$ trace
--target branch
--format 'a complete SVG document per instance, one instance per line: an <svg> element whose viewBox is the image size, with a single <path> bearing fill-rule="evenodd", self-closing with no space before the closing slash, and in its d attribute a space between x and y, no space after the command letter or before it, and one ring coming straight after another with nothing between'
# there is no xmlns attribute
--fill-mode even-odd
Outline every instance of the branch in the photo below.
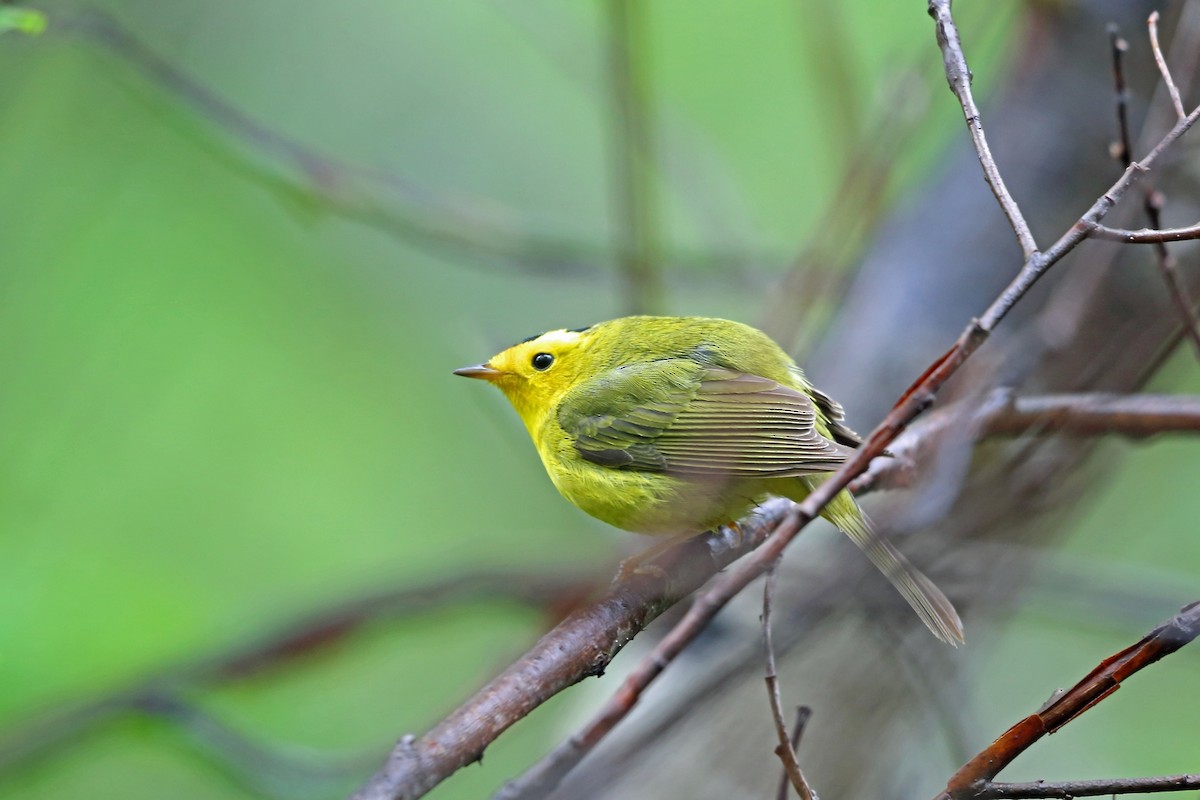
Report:
<svg viewBox="0 0 1200 800"><path fill-rule="evenodd" d="M925 370L849 460L796 507L776 501L742 527L751 529L740 545L759 545L735 572L722 576L696 598L683 618L634 669L599 713L583 728L495 796L504 799L544 797L631 711L643 692L731 599L773 564L795 536L932 403L938 391L966 363L1034 284L1090 233L1131 186L1200 118L1200 107L1178 122L1140 163L1131 163L1119 178L1044 254L1030 249L1019 272L979 319L972 319L952 347ZM511 724L563 688L602 670L621 647L663 610L698 587L731 559L711 557L708 536L686 542L650 563L662 569L661 578L642 573L616 585L597 603L575 613L547 635L526 655L421 738L404 737L385 766L353 795L354 800L411 800L425 794L455 770L480 758L485 747ZM967 68L953 32L947 0L931 0L950 82L965 87ZM1033 244L1019 211L1008 197L1016 216L1018 235L1024 244ZM972 130L983 134L978 118L967 111ZM745 546L724 553L744 552Z"/></svg>
<svg viewBox="0 0 1200 800"><path fill-rule="evenodd" d="M1200 357L1200 320L1192 306L1186 289L1178 273L1174 258L1166 246L1166 238L1153 243L1157 266L1183 324L1185 333L1191 340ZM1117 98L1117 113L1120 143L1114 154L1124 168L1129 168L1132 157L1132 140L1127 114L1128 97L1123 68L1123 56L1129 47L1114 25L1109 31L1114 81ZM1156 60L1174 100L1180 121L1185 117L1178 93L1158 44L1157 31L1157 11L1149 17L1150 37ZM1152 228L1162 229L1163 196L1148 184L1143 186L1143 208Z"/></svg>
<svg viewBox="0 0 1200 800"><path fill-rule="evenodd" d="M1047 252L1031 254L1011 283L998 296L979 319L972 319L953 346L922 374L846 463L781 520L762 546L749 555L738 570L722 577L696 598L686 614L635 669L601 711L578 732L496 795L496 800L544 798L633 707L645 689L706 626L726 604L773 563L792 540L842 490L867 469L873 459L884 454L889 444L932 403L937 393L983 343L1017 303L1047 271L1083 240L1141 175L1151 168L1166 150L1200 118L1199 107L1173 127L1140 163L1132 163L1119 178Z"/></svg>
<svg viewBox="0 0 1200 800"><path fill-rule="evenodd" d="M812 715L812 708L802 705L797 708L793 730L789 744L793 753L797 753L805 727ZM791 784L786 768L780 781L777 793L777 800L788 800L788 788Z"/></svg>
<svg viewBox="0 0 1200 800"><path fill-rule="evenodd" d="M1137 643L1107 658L1075 686L1055 698L1044 708L1020 721L959 769L949 780L946 789L934 800L977 800L984 797L999 797L1011 795L985 794L991 780L1018 756L1045 735L1055 732L1118 689L1123 681L1135 673L1184 646L1200 635L1200 600L1185 606L1178 614L1160 625ZM1057 797L1062 795L1014 795L1016 796Z"/></svg>
<svg viewBox="0 0 1200 800"><path fill-rule="evenodd" d="M957 28L951 15L951 0L929 0L928 11L935 21L938 44L942 50L945 73L951 90L959 100L969 132L987 182L1013 228L1026 259L1037 253L1038 247L1024 216L1005 185L986 139L979 110L975 103L971 87L972 75L963 53Z"/></svg>
<svg viewBox="0 0 1200 800"><path fill-rule="evenodd" d="M977 407L967 408L960 402L935 411L910 428L888 448L895 458L874 460L868 470L852 482L850 488L857 494L879 489L911 486L916 465L925 462L941 441L943 434L951 430L970 431L976 440L991 436L1044 435L1092 436L1114 434L1134 438L1145 438L1165 433L1200 433L1200 396L1087 393L1014 397L1008 390L998 390Z"/></svg>
<svg viewBox="0 0 1200 800"><path fill-rule="evenodd" d="M1157 65L1169 94L1178 119L1182 119L1186 115L1179 90L1174 81L1159 43L1158 28L1159 12L1156 10L1149 15L1147 22L1152 51Z"/></svg>
<svg viewBox="0 0 1200 800"><path fill-rule="evenodd" d="M617 579L603 596L574 612L538 641L527 653L420 738L405 737L390 756L386 765L353 795L354 800L420 797L459 768L479 759L487 745L518 720L557 693L587 677L601 674L617 653L654 618L702 585L707 579L762 542L787 514L792 503L781 499L764 504L755 515L739 523L740 535L725 531L693 538L663 553L629 575ZM647 683L667 664L666 659L660 664L644 664L639 668L650 672L641 679ZM618 696L613 723L625 715L621 702L636 703L636 697ZM595 742L585 741L577 744L585 753ZM561 747L571 750L577 745L575 737Z"/></svg>
<svg viewBox="0 0 1200 800"><path fill-rule="evenodd" d="M1189 227L1169 229L1143 228L1134 230L1113 228L1101 225L1097 225L1090 234L1091 238L1135 244L1157 244L1180 241L1200 239L1200 223Z"/></svg>
<svg viewBox="0 0 1200 800"><path fill-rule="evenodd" d="M776 575L776 571L773 566L768 572L764 584L762 620L766 666L765 680L770 708L778 741L775 752L783 763L785 775L802 800L818 800L816 793L811 787L805 777L798 762L795 745L787 729L779 686L774 647L771 634L771 607Z"/></svg>
<svg viewBox="0 0 1200 800"><path fill-rule="evenodd" d="M1003 798L1055 798L1061 800L1070 800L1077 797L1169 792L1200 789L1200 774L1158 777L1054 782L1039 781L1019 783L993 782L975 796L981 800L991 800Z"/></svg>

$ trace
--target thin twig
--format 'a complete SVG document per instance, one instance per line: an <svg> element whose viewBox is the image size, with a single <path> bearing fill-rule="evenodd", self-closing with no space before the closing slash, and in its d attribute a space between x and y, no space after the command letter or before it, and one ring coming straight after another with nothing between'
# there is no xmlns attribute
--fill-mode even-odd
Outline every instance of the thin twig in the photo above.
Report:
<svg viewBox="0 0 1200 800"><path fill-rule="evenodd" d="M664 297L656 250L657 224L653 188L653 176L649 167L654 149L645 69L646 45L645 18L647 11L639 0L608 0L607 4L610 84L614 105L612 138L620 257L627 313L650 313L662 310Z"/></svg>
<svg viewBox="0 0 1200 800"><path fill-rule="evenodd" d="M945 73L951 90L959 100L969 132L986 180L1012 227L1027 261L1038 252L1038 246L1020 209L1005 185L986 139L979 110L975 102L971 88L972 75L962 50L958 31L952 16L950 0L929 0L928 13L935 19L938 44L942 50Z"/></svg>
<svg viewBox="0 0 1200 800"><path fill-rule="evenodd" d="M1149 16L1147 21L1151 46L1155 60L1171 98L1178 119L1183 119L1186 115L1179 90L1174 81L1160 45L1158 35L1158 27L1159 13L1156 9Z"/></svg>
<svg viewBox="0 0 1200 800"><path fill-rule="evenodd" d="M1018 783L1012 782L993 782L975 796L980 800L990 800L1030 798L1051 798L1059 800L1071 800L1078 797L1186 791L1200 789L1200 774L1185 774L1172 776L1052 782L1040 781Z"/></svg>
<svg viewBox="0 0 1200 800"><path fill-rule="evenodd" d="M775 653L771 632L771 612L776 573L775 565L766 572L764 583L762 621L765 657L765 680L770 707L778 742L775 752L782 762L786 776L802 800L819 800L803 774L785 721L776 665Z"/></svg>
<svg viewBox="0 0 1200 800"><path fill-rule="evenodd" d="M935 800L973 800L990 795L983 794L992 779L1019 755L1044 736L1056 731L1101 701L1120 687L1121 683L1135 673L1184 646L1200 635L1200 600L1187 605L1175 616L1161 624L1135 644L1107 658L1072 688L1055 697L1047 706L1017 723L959 769L950 779L945 790ZM1054 797L1060 795L1033 795Z"/></svg>
<svg viewBox="0 0 1200 800"><path fill-rule="evenodd" d="M1153 244L1200 239L1200 222L1193 226L1169 229L1148 228L1134 229L1126 229L1114 228L1098 224L1089 234L1090 238L1137 244Z"/></svg>
<svg viewBox="0 0 1200 800"><path fill-rule="evenodd" d="M793 753L798 754L799 748L805 728L812 715L812 709L805 705L797 706L790 744ZM791 784L786 768L781 776L776 795L777 800L788 800L788 790Z"/></svg>
<svg viewBox="0 0 1200 800"><path fill-rule="evenodd" d="M1189 299L1187 291L1178 273L1173 255L1166 246L1166 238L1153 242L1156 264L1198 357L1200 357L1200 320ZM1126 170L1132 162L1132 138L1127 113L1128 93L1124 77L1123 58L1128 46L1114 26L1109 28L1120 144L1113 154ZM1147 182L1142 188L1144 211L1153 229L1161 229L1163 197ZM1151 39L1157 61L1174 100L1178 103L1178 91L1171 78L1157 40L1156 13L1150 16ZM1178 120L1185 117L1181 104L1177 104Z"/></svg>

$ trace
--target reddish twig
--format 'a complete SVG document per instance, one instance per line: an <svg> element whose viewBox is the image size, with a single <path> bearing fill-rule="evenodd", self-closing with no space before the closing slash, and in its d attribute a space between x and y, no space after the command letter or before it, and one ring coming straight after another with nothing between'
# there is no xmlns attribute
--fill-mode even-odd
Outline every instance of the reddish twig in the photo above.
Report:
<svg viewBox="0 0 1200 800"><path fill-rule="evenodd" d="M1030 229L1019 207L1009 192L1001 176L987 141L981 120L980 112L975 102L971 88L972 75L962 50L957 28L952 16L950 0L929 0L928 11L935 21L938 42L943 54L944 69L951 90L959 100L969 132L986 180L1012 227L1027 260L1037 253L1038 247Z"/></svg>
<svg viewBox="0 0 1200 800"><path fill-rule="evenodd" d="M802 800L819 800L804 775L799 764L796 751L784 717L783 707L777 672L774 646L771 633L771 609L776 573L773 566L767 573L764 583L762 620L766 668L765 680L770 707L778 742L775 752L783 764L785 775Z"/></svg>
<svg viewBox="0 0 1200 800"><path fill-rule="evenodd" d="M1200 775L1189 774L1170 776L1117 779L1051 782L1040 781L1019 783L993 782L977 796L981 800L998 800L1002 798L1018 799L1023 798L1053 798L1059 800L1071 800L1078 797L1170 792L1200 789Z"/></svg>
<svg viewBox="0 0 1200 800"><path fill-rule="evenodd" d="M1200 635L1200 601L1189 604L1169 620L1160 625L1137 643L1107 658L1075 686L1053 699L1046 707L1018 722L986 748L960 768L950 779L945 790L935 800L974 800L1005 795L985 794L992 779L1019 755L1044 736L1054 732L1117 690L1123 681L1135 673L1184 646ZM1032 795L1044 797L1057 795Z"/></svg>

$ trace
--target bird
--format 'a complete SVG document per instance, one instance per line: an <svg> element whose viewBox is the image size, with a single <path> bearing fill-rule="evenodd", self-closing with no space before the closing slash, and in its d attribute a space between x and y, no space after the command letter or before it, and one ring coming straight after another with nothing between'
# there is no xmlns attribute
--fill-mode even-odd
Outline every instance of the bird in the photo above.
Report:
<svg viewBox="0 0 1200 800"><path fill-rule="evenodd" d="M742 323L718 318L636 315L577 328L552 330L527 338L479 364L454 370L453 374L486 381L500 388L524 423L551 480L563 497L585 512L619 529L661 537L684 538L733 522L772 494L799 502L849 458L862 439L846 425L842 406L809 383L791 357L765 333ZM848 536L892 584L936 637L955 646L963 641L962 623L950 600L885 539L876 535L853 496L842 490L821 513Z"/></svg>

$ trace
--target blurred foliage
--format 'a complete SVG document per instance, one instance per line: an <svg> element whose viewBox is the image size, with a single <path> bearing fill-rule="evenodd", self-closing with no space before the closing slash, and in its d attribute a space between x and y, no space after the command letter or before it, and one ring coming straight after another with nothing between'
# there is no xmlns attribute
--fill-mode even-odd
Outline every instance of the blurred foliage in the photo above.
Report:
<svg viewBox="0 0 1200 800"><path fill-rule="evenodd" d="M27 35L38 35L44 32L46 25L45 15L37 11L16 7L0 7L0 34L12 31L23 33Z"/></svg>
<svg viewBox="0 0 1200 800"><path fill-rule="evenodd" d="M612 563L619 538L557 498L516 420L498 394L448 375L528 333L620 314L611 249L613 229L601 4L532 1L321 4L112 0L100 4L160 56L262 124L384 180L298 172L275 145L238 136L85 25L69 25L80 6L44 3L51 25L44 36L0 39L0 429L0 730L14 730L41 711L112 692L153 671L242 641L336 599L478 567ZM962 124L939 79L931 26L920 5L864 0L840 6L838 75L812 56L814 38L829 33L815 3L657 0L648 21L665 250L679 253L746 252L745 270L730 274L672 259L669 310L753 319L767 290L810 235L854 149L829 118L865 120L879 111L897 64L913 64L935 99L920 140L896 167L911 182ZM316 764L379 757L401 732L421 730L529 644L547 620L513 603L474 604L369 627L346 643L289 666L191 697L230 727ZM32 799L82 796L240 798L260 795L335 796L355 784L355 776L247 787L184 728L130 715L0 779L0 795ZM1199 499L1165 495L1156 475L1196 461L1184 445L1146 448L1085 524L1091 554L1116 561L1158 552L1163 570L1200 569L1200 552L1178 550ZM595 265L568 275L342 217L331 198L370 191L389 214L437 219L453 230L570 242ZM561 697L490 748L485 764L454 776L434 797L481 797L550 746L568 726ZM1005 672L1014 691L988 698L985 732L1035 700L1015 693L1071 679L1112 648L1108 638L1060 669L1048 657ZM996 73L1011 12L964 6L963 30L984 32L973 62L981 77ZM1170 771L1132 763L1125 752L1088 753L1092 741L1059 756L1060 763L1113 765L1103 773ZM1129 534L1149 528L1129 497L1178 514L1154 548ZM1054 617L1041 657L1056 653L1063 620Z"/></svg>

